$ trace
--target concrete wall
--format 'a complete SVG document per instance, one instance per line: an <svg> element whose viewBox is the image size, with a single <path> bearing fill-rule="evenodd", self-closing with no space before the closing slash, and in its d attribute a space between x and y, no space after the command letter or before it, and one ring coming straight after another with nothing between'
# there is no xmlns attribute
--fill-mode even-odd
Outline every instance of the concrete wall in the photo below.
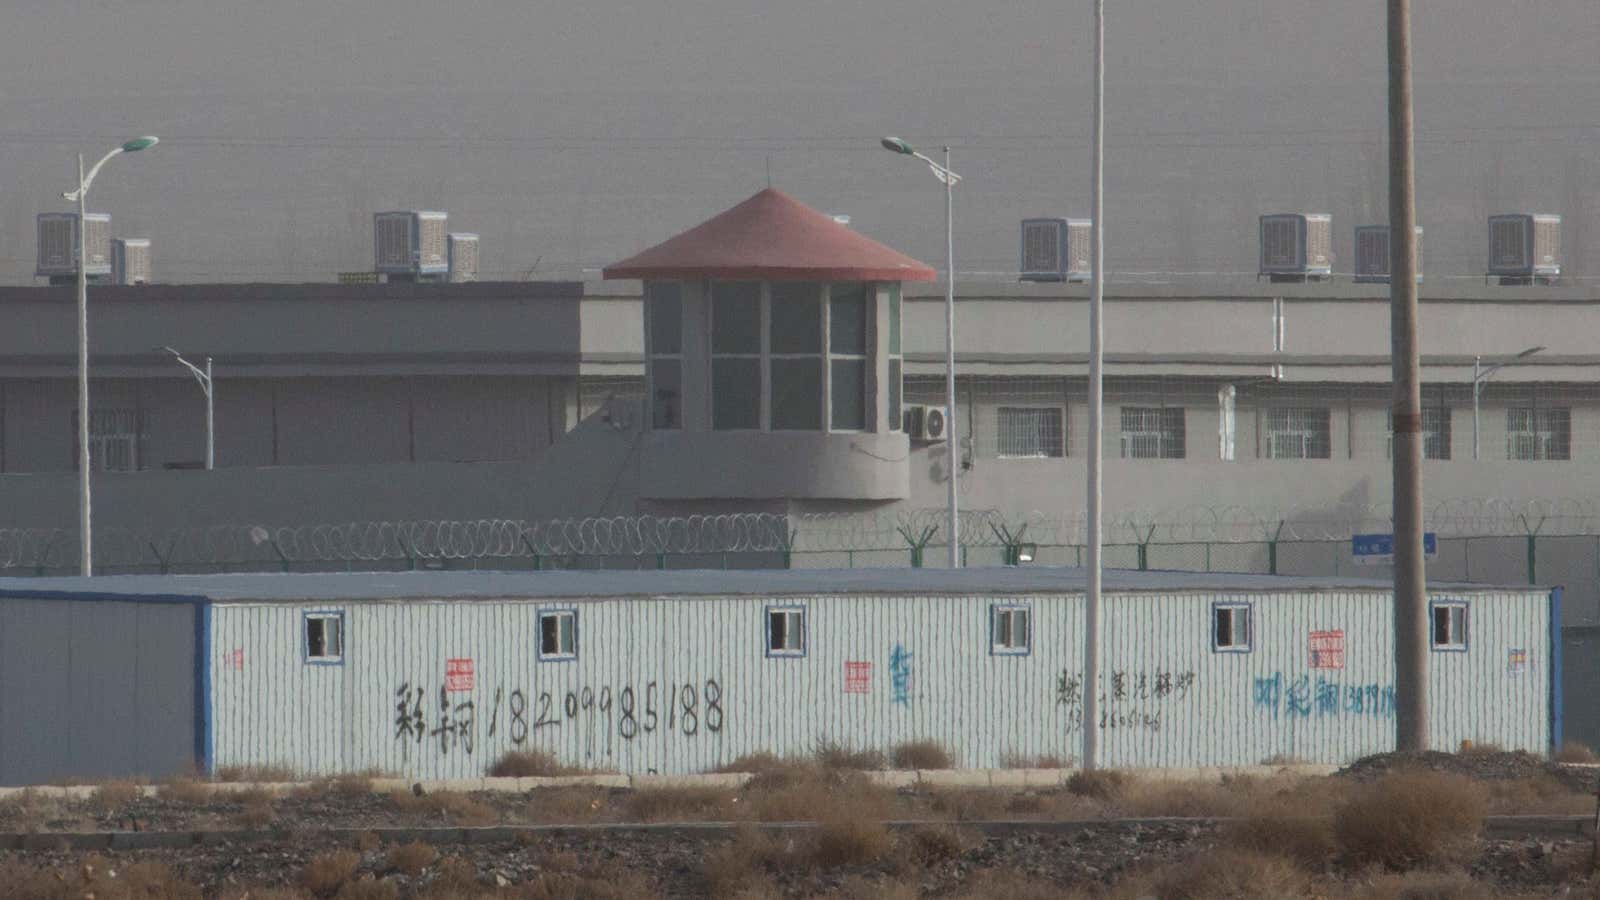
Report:
<svg viewBox="0 0 1600 900"><path fill-rule="evenodd" d="M69 778L162 777L191 772L199 761L196 731L199 726L196 647L198 604L187 602L145 602L81 601L0 596L0 785L42 784Z"/></svg>
<svg viewBox="0 0 1600 900"><path fill-rule="evenodd" d="M708 770L751 752L803 755L824 740L886 750L898 743L930 737L957 752L964 767L998 767L1006 755L1076 757L1081 742L1081 596L877 596L675 598L598 600L222 604L214 613L215 748L217 765L281 764L317 774L374 767L418 778L475 777L510 749L547 750L566 764L670 774ZM1337 764L1392 747L1394 714L1389 599L1384 593L1109 594L1105 612L1103 763L1118 767L1250 765L1276 755ZM1544 753L1550 743L1548 598L1544 593L1452 593L1470 603L1471 645L1465 652L1430 654L1433 745L1453 749L1463 739ZM342 612L346 623L346 657L337 665L309 664L301 657L305 611ZM1217 653L1211 646L1212 603L1224 600L1253 605L1256 626L1250 653ZM999 601L1032 609L1034 636L1026 656L991 652L990 610ZM766 654L765 618L770 605L799 605L807 615L805 656L775 657ZM559 609L577 610L577 658L547 662L538 656L539 613ZM1341 659L1325 668L1309 668L1311 631L1340 631ZM852 667L865 681L845 683Z"/></svg>

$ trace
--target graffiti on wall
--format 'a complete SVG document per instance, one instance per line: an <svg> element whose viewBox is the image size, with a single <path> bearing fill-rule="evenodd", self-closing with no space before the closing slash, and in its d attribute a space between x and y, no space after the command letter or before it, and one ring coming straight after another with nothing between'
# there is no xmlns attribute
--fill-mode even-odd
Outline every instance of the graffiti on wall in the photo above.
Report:
<svg viewBox="0 0 1600 900"><path fill-rule="evenodd" d="M1098 699L1100 729L1134 728L1155 731L1161 730L1165 707L1187 701L1195 681L1194 671L1179 672L1158 668L1154 670L1113 670L1108 677L1101 675ZM1056 705L1064 707L1069 732L1080 730L1082 726L1084 692L1082 673L1064 669L1058 674L1055 692Z"/></svg>
<svg viewBox="0 0 1600 900"><path fill-rule="evenodd" d="M913 674L912 661L912 654L904 649L902 645L896 644L891 653L889 662L891 697L892 703L899 705L908 705L910 700Z"/></svg>
<svg viewBox="0 0 1600 900"><path fill-rule="evenodd" d="M436 704L429 689L421 682L403 682L394 693L394 740L400 743L403 753L433 749L443 756L455 751L473 754L480 726L486 739L500 737L519 747L542 729L570 727L582 730L585 756L612 755L619 741L630 742L650 734L678 734L691 739L703 732L720 735L725 723L725 694L717 677L689 683L649 681L640 686L586 686L560 694L548 691L532 692L498 685L482 710L471 694L461 700L462 682L458 674L454 687L439 685Z"/></svg>
<svg viewBox="0 0 1600 900"><path fill-rule="evenodd" d="M1256 709L1272 718L1300 719L1348 716L1393 717L1395 713L1395 689L1393 685L1384 686L1377 683L1347 684L1318 675L1314 680L1308 673L1288 677L1278 670L1269 676L1253 678L1251 688L1252 704Z"/></svg>

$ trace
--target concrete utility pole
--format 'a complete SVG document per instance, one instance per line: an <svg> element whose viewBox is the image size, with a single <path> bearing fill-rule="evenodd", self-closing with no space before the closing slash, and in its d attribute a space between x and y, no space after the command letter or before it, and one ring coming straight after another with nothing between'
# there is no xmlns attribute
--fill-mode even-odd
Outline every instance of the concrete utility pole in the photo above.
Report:
<svg viewBox="0 0 1600 900"><path fill-rule="evenodd" d="M1428 748L1426 681L1427 661L1427 597L1424 571L1421 474L1422 442L1416 258L1412 77L1410 27L1410 0L1388 0L1389 133L1391 268L1391 322L1393 389L1394 632L1395 636L1396 748L1401 751L1420 751Z"/></svg>
<svg viewBox="0 0 1600 900"><path fill-rule="evenodd" d="M1084 666L1082 740L1083 770L1097 768L1100 599L1102 584L1102 554L1101 511L1102 497L1103 327L1102 316L1104 281L1103 261L1103 178L1104 0L1095 0L1095 42L1092 126L1093 166L1091 207L1093 224L1089 318L1090 349L1088 383L1087 524L1087 558L1084 637Z"/></svg>

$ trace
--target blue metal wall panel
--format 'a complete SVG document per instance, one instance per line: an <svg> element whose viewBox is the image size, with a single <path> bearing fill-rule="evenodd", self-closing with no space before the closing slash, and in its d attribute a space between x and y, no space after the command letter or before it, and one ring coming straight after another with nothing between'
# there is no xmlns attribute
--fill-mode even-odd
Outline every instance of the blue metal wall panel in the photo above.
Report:
<svg viewBox="0 0 1600 900"><path fill-rule="evenodd" d="M703 772L751 752L805 754L824 741L885 750L901 742L930 737L956 752L965 766L993 767L1009 756L1076 758L1080 747L1082 598L1078 595L914 596L862 595L772 599L756 596L652 599L359 602L342 606L222 603L213 612L214 753L217 765L284 764L312 774L373 768L418 778L476 777L507 749L541 749L570 764L635 773ZM1392 612L1383 592L1126 593L1107 596L1102 634L1103 760L1114 767L1253 765L1276 756L1337 763L1393 746ZM1460 595L1472 604L1469 651L1430 654L1435 744L1451 749L1464 739L1541 752L1550 740L1548 596L1540 591ZM308 665L302 658L303 612L337 607L347 616L343 665ZM767 606L792 604L807 609L806 651L803 657L768 657L763 640ZM991 653L989 614L996 601L1032 609L1032 652L1014 656ZM1212 606L1219 601L1250 604L1255 621L1251 653L1213 652ZM546 609L577 609L579 645L576 660L540 660L538 615ZM1310 633L1342 634L1343 654L1337 668L1311 666ZM472 660L472 684L446 685L448 660Z"/></svg>

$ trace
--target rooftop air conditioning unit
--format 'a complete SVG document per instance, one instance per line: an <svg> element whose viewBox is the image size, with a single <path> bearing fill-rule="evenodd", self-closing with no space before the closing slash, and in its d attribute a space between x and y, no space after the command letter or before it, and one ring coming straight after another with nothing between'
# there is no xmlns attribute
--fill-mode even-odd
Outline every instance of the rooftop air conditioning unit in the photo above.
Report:
<svg viewBox="0 0 1600 900"><path fill-rule="evenodd" d="M1390 283L1391 265L1390 227L1385 225L1357 226L1355 230L1355 267L1354 280L1358 283ZM1423 279L1423 228L1416 227L1417 279L1420 283Z"/></svg>
<svg viewBox="0 0 1600 900"><path fill-rule="evenodd" d="M1500 277L1502 284L1548 283L1561 275L1561 217L1556 215L1524 214L1491 215L1488 221L1488 275Z"/></svg>
<svg viewBox="0 0 1600 900"><path fill-rule="evenodd" d="M474 282L478 280L479 266L479 235L471 233L449 233L448 238L448 251L449 281L453 283Z"/></svg>
<svg viewBox="0 0 1600 900"><path fill-rule="evenodd" d="M909 405L905 408L903 426L905 432L911 440L923 442L937 442L946 440L948 435L948 414L945 406Z"/></svg>
<svg viewBox="0 0 1600 900"><path fill-rule="evenodd" d="M149 284L151 277L151 244L149 239L134 238L114 239L112 245L112 282L118 285L136 285Z"/></svg>
<svg viewBox="0 0 1600 900"><path fill-rule="evenodd" d="M1020 262L1020 278L1024 281L1049 282L1086 282L1091 276L1091 256L1092 224L1090 220L1058 218L1034 218L1021 221Z"/></svg>
<svg viewBox="0 0 1600 900"><path fill-rule="evenodd" d="M1301 281L1326 279L1332 274L1331 216L1327 214L1269 214L1260 216L1260 261L1259 274L1271 276L1273 281Z"/></svg>
<svg viewBox="0 0 1600 900"><path fill-rule="evenodd" d="M77 263L78 243L78 213L42 213L37 215L37 235L38 241L36 275L41 277L60 278L76 278L78 271ZM90 213L85 216L86 248L84 272L89 279L111 275L110 215Z"/></svg>
<svg viewBox="0 0 1600 900"><path fill-rule="evenodd" d="M392 211L374 213L375 271L384 275L415 278L447 275L449 271L448 242L446 231L447 213L426 211Z"/></svg>

